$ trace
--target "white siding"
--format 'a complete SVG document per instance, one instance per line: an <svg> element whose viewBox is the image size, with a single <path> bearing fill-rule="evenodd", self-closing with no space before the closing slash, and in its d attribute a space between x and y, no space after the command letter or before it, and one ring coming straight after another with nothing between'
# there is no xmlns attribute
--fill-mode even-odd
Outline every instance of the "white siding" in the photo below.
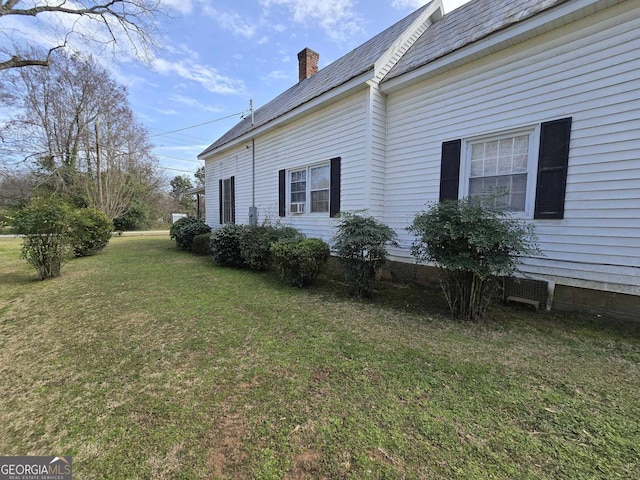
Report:
<svg viewBox="0 0 640 480"><path fill-rule="evenodd" d="M367 125L365 147L365 164L362 172L365 177L365 188L363 202L367 209L367 213L381 220L384 214L385 163L386 145L386 99L377 86L373 84L368 92L366 121Z"/></svg>
<svg viewBox="0 0 640 480"><path fill-rule="evenodd" d="M547 275L562 283L640 295L640 8L637 2L626 2L614 8L452 71L389 95L387 99L387 144L385 220L401 234L403 248L393 251L398 260L412 261L408 249L412 239L404 229L415 213L426 208L426 203L438 201L441 145L443 141L501 131L569 116L573 117L564 220L534 221L545 258L527 260L524 270L530 273Z"/></svg>
<svg viewBox="0 0 640 480"><path fill-rule="evenodd" d="M278 173L280 169L291 169L326 162L335 157L341 157L341 211L367 208L364 202L366 179L364 171L367 91L361 91L298 119L294 122L270 131L255 138L255 193L259 224L265 220L276 221L296 227L309 236L330 241L336 220L329 218L329 214L308 214L282 217L278 217ZM206 162L207 174L207 221L212 226L218 226L218 181L221 175L236 174L236 223L246 224L252 197L252 172L251 139L244 144Z"/></svg>
<svg viewBox="0 0 640 480"><path fill-rule="evenodd" d="M205 164L205 180L206 223L213 228L217 228L219 224L219 180L235 176L235 198L236 222L243 224L248 223L248 215L251 204L251 150L242 145L225 153L215 160L208 160Z"/></svg>

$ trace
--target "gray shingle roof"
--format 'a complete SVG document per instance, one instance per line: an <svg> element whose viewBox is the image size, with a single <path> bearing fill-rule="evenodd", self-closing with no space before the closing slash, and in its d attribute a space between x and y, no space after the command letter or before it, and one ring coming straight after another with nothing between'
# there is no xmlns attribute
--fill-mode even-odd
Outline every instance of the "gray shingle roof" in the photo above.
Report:
<svg viewBox="0 0 640 480"><path fill-rule="evenodd" d="M518 22L522 21L569 0L472 0L431 25L388 73L384 81L400 76ZM240 137L253 129L264 125L321 95L347 82L351 79L373 68L375 63L392 44L416 19L430 5L427 4L307 79L298 83L262 107L255 111L253 127L249 117L242 120L200 154L202 156Z"/></svg>
<svg viewBox="0 0 640 480"><path fill-rule="evenodd" d="M416 19L430 5L427 4L384 31L324 68L320 69L317 73L295 85L262 107L256 110L254 114L254 126L252 127L250 117L242 120L200 154L201 156L248 133L251 129L259 127L285 114L299 106L347 82L351 79L373 68L375 63L392 44Z"/></svg>
<svg viewBox="0 0 640 480"><path fill-rule="evenodd" d="M420 67L461 48L509 26L532 17L541 12L569 0L474 0L445 15L441 20L431 25L425 32L412 46L386 76L383 82L391 79Z"/></svg>

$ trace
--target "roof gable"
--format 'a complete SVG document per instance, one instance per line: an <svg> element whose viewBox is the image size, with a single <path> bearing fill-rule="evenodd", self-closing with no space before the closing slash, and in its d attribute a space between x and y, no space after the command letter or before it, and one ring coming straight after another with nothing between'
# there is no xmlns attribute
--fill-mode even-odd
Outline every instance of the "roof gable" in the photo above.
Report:
<svg viewBox="0 0 640 480"><path fill-rule="evenodd" d="M418 22L422 15L435 3L440 4L442 0L436 0L424 6L329 65L321 69L310 77L296 84L265 105L254 112L252 125L251 117L242 120L201 153L199 157L204 156L214 150L244 135L252 130L268 123L323 94L374 68L379 60L394 44L401 36Z"/></svg>
<svg viewBox="0 0 640 480"><path fill-rule="evenodd" d="M427 29L390 71L383 81L387 81L418 68L510 26L528 19L546 10L568 1L569 0L473 0L451 12Z"/></svg>

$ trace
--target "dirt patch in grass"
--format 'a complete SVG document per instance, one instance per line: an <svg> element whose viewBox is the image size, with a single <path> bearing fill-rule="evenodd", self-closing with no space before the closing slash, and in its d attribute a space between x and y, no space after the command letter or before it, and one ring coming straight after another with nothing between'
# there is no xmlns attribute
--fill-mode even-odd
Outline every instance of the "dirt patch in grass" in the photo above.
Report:
<svg viewBox="0 0 640 480"><path fill-rule="evenodd" d="M291 470L284 475L284 480L302 480L310 478L316 478L321 479L328 478L321 475L322 467L321 462L323 457L320 453L311 449L309 449L294 455L292 462L293 466Z"/></svg>
<svg viewBox="0 0 640 480"><path fill-rule="evenodd" d="M207 467L210 471L213 478L233 478L239 466L246 462L248 456L243 447L245 437L248 431L247 420L238 412L230 412L215 420L214 429L211 433L210 448L210 452L207 459Z"/></svg>

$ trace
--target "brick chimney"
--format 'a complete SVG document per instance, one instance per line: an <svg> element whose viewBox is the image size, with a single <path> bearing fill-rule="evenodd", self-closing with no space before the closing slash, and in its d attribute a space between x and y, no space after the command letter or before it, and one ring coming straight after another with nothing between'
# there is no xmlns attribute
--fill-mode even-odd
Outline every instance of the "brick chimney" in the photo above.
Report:
<svg viewBox="0 0 640 480"><path fill-rule="evenodd" d="M314 74L317 73L318 69L319 54L308 48L306 48L299 53L298 52L299 70L299 81L305 80Z"/></svg>

